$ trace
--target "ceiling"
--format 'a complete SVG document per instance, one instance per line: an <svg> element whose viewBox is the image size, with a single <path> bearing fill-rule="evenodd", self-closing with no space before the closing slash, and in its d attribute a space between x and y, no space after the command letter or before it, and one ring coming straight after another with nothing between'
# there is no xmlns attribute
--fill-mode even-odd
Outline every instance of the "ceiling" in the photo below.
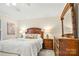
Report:
<svg viewBox="0 0 79 59"><path fill-rule="evenodd" d="M37 18L50 17L56 17L60 15L64 7L64 3L17 3L16 6L12 5L13 4L7 5L5 4L7 3L0 3L0 15L6 15L14 18L19 20L24 19L32 19Z"/></svg>

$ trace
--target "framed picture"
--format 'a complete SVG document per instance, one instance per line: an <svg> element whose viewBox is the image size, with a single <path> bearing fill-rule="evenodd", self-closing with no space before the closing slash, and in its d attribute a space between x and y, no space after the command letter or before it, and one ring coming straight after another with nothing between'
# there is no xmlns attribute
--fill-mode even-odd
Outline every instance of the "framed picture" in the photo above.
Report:
<svg viewBox="0 0 79 59"><path fill-rule="evenodd" d="M7 34L10 35L15 35L15 24L11 23L7 23Z"/></svg>

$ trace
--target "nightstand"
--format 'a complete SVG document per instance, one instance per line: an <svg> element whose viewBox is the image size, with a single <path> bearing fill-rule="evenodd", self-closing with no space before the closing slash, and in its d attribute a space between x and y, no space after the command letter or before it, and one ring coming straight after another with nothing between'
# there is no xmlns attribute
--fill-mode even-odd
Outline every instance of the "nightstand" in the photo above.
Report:
<svg viewBox="0 0 79 59"><path fill-rule="evenodd" d="M43 48L46 49L52 49L53 51L53 39L43 39Z"/></svg>

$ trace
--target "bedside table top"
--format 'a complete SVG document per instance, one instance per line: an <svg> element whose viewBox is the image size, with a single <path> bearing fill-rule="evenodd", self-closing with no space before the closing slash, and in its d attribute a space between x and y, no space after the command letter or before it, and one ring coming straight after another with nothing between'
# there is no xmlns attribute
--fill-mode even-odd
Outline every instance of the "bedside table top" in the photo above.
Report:
<svg viewBox="0 0 79 59"><path fill-rule="evenodd" d="M43 40L52 40L54 39L49 39L51 38L47 39L46 38Z"/></svg>

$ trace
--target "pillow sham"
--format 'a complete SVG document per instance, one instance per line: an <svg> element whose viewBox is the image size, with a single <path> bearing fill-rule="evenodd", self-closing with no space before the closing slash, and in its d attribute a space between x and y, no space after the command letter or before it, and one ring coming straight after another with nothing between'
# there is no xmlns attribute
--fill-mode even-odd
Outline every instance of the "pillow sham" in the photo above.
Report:
<svg viewBox="0 0 79 59"><path fill-rule="evenodd" d="M37 38L42 36L40 34L27 34L26 33L25 38L30 39L39 39Z"/></svg>

